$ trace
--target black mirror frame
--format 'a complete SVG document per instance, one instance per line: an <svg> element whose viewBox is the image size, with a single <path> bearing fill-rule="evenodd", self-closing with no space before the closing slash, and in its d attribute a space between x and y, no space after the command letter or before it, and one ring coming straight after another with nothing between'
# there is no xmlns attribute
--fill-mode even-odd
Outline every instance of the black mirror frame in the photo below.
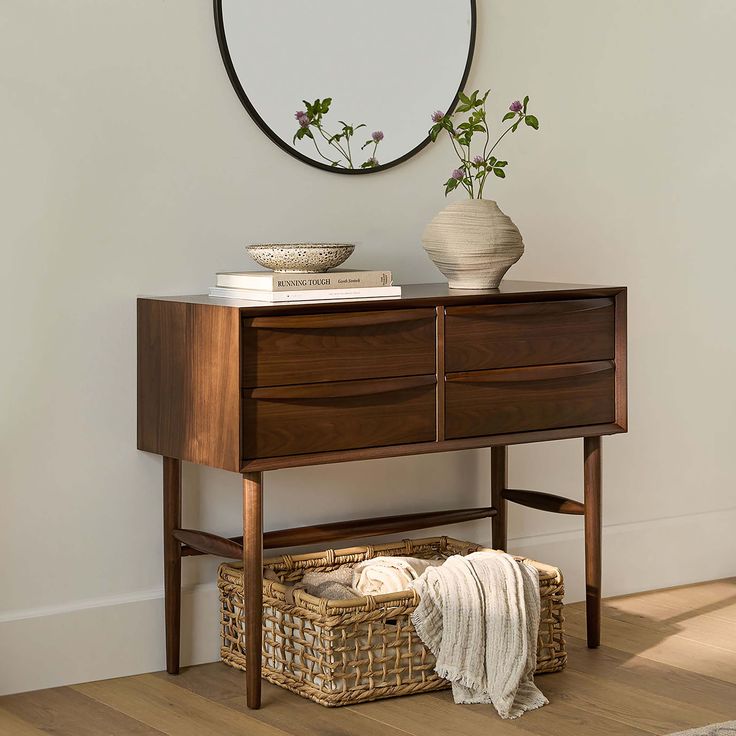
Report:
<svg viewBox="0 0 736 736"><path fill-rule="evenodd" d="M229 78L238 97L243 105L260 129L278 146L292 156L309 165L333 173L355 175L377 173L401 164L422 150L430 142L429 135L412 149L400 157L389 162L370 169L344 169L332 167L306 156L278 136L261 117L249 99L239 80L230 56L225 35L222 11L222 0L213 0L215 28L222 59ZM471 12L471 24L468 55L461 80L452 102L446 112L451 113L457 104L459 93L463 91L469 75L475 48L477 18L476 0L469 0Z"/></svg>

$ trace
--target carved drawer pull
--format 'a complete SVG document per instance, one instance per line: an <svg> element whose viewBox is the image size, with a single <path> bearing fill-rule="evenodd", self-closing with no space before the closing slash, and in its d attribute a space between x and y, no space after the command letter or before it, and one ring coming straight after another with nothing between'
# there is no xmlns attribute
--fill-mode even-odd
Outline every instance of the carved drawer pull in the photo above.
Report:
<svg viewBox="0 0 736 736"><path fill-rule="evenodd" d="M447 317L494 318L521 316L543 316L548 315L553 316L583 312L612 307L613 301L609 298L594 298L590 299L576 299L546 302L536 302L517 304L501 304L480 306L458 307L447 308Z"/></svg>
<svg viewBox="0 0 736 736"><path fill-rule="evenodd" d="M333 383L295 385L291 386L261 387L245 391L245 398L258 399L292 400L305 399L321 399L368 396L406 390L436 384L436 377L432 375L383 379L352 381L345 381Z"/></svg>
<svg viewBox="0 0 736 736"><path fill-rule="evenodd" d="M256 317L246 321L249 326L255 328L282 329L322 329L356 327L411 322L435 318L435 311L431 309L406 309L402 310L369 312L371 311L341 314L293 315Z"/></svg>
<svg viewBox="0 0 736 736"><path fill-rule="evenodd" d="M498 369L487 371L477 371L449 374L446 380L450 382L467 383L498 383L544 381L567 378L609 371L614 370L614 362L608 361L598 361L548 366L538 366L519 368Z"/></svg>

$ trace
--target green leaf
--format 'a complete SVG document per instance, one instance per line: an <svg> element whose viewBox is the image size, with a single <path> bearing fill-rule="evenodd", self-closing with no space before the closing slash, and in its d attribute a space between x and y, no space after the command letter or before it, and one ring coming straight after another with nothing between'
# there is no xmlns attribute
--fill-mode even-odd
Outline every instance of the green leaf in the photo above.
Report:
<svg viewBox="0 0 736 736"><path fill-rule="evenodd" d="M459 92L458 96L461 102L467 105L471 104L470 102L470 98L465 94L463 92Z"/></svg>
<svg viewBox="0 0 736 736"><path fill-rule="evenodd" d="M524 119L527 126L531 127L538 131L539 128L539 122L536 116L532 115L526 115Z"/></svg>
<svg viewBox="0 0 736 736"><path fill-rule="evenodd" d="M446 182L445 187L445 196L451 192L456 189L460 182L452 177Z"/></svg>
<svg viewBox="0 0 736 736"><path fill-rule="evenodd" d="M367 141L361 146L361 150L365 149L368 146L374 143L374 142L372 139Z"/></svg>
<svg viewBox="0 0 736 736"><path fill-rule="evenodd" d="M293 142L300 140L305 137L313 138L311 131L307 128L301 128L301 126L294 136Z"/></svg>
<svg viewBox="0 0 736 736"><path fill-rule="evenodd" d="M496 157L492 156L491 156L488 161L488 165L491 167L492 167L496 164L497 160Z"/></svg>
<svg viewBox="0 0 736 736"><path fill-rule="evenodd" d="M497 161L494 165L494 166L499 167L503 167L508 165L508 162L506 161Z"/></svg>
<svg viewBox="0 0 736 736"><path fill-rule="evenodd" d="M511 112L506 113L502 119L502 123L513 118L516 117L516 113L509 111Z"/></svg>
<svg viewBox="0 0 736 736"><path fill-rule="evenodd" d="M467 112L472 109L470 105L466 104L462 104L457 106L455 110L456 113L463 113Z"/></svg>
<svg viewBox="0 0 736 736"><path fill-rule="evenodd" d="M517 130L520 124L522 119L521 118L512 126L511 131L513 133L515 133Z"/></svg>
<svg viewBox="0 0 736 736"><path fill-rule="evenodd" d="M323 114L324 114L328 112L331 104L332 102L332 98L326 98L322 101L320 109Z"/></svg>
<svg viewBox="0 0 736 736"><path fill-rule="evenodd" d="M500 168L494 168L493 171L496 176L500 178L505 178L506 175L504 170Z"/></svg>
<svg viewBox="0 0 736 736"><path fill-rule="evenodd" d="M523 104L523 114L526 114L528 104L529 100L529 96L528 95L524 97Z"/></svg>

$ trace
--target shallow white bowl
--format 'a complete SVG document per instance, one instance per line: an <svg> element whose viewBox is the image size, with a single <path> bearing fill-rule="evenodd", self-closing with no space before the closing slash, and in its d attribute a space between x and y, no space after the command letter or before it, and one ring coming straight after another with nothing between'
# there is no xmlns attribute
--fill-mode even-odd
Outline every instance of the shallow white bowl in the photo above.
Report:
<svg viewBox="0 0 736 736"><path fill-rule="evenodd" d="M342 264L354 251L356 245L350 244L326 243L300 243L298 244L261 244L246 246L247 251L251 258L264 267L277 272L294 273L316 273L325 272Z"/></svg>

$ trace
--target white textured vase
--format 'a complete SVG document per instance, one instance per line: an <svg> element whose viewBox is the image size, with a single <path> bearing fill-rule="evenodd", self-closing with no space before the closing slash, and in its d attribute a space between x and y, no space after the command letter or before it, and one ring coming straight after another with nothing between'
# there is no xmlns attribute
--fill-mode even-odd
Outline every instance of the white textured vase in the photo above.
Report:
<svg viewBox="0 0 736 736"><path fill-rule="evenodd" d="M435 216L425 229L422 239L425 250L438 269L447 277L451 289L495 289L509 268L519 260L524 250L521 234L510 218L502 212L495 201L480 199L469 199L463 201L453 202Z"/></svg>

